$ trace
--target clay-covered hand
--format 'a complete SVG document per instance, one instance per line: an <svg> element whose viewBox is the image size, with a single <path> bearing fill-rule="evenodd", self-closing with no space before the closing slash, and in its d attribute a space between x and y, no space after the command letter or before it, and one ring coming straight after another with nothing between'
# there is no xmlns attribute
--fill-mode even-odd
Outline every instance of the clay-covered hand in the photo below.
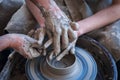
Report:
<svg viewBox="0 0 120 80"><path fill-rule="evenodd" d="M37 28L36 30L32 30L27 34L38 41L34 43L33 42L32 47L33 47L37 48L40 54L46 56L46 49L52 44L52 40L47 40L45 43L44 39L45 40L47 35L46 32L45 28Z"/></svg>
<svg viewBox="0 0 120 80"><path fill-rule="evenodd" d="M57 12L49 11L44 11L44 16L45 20L46 30L49 36L50 33L53 40L53 47L54 51L50 54L53 55L58 56L57 59L58 60L59 60L64 56L69 53L69 51L74 54L75 50L74 52L75 49L74 49L77 38L77 32L73 30L77 30L77 27L73 25L75 25L75 23L70 21L65 14L61 11Z"/></svg>
<svg viewBox="0 0 120 80"><path fill-rule="evenodd" d="M79 26L77 25L77 23L74 22L70 22L68 30L67 30L67 33L65 37L62 37L63 39L62 40L63 40L63 43L65 43L65 44L62 44L63 47L64 47L64 50L60 53L60 55L56 58L58 61L61 60L66 55L70 53L75 54L75 45L76 45L76 42L78 37L78 28ZM66 45L66 43L64 42L64 39L66 39L66 37L69 37L67 38L68 39L68 45ZM62 34L62 35L65 35L65 34ZM66 45L66 47L64 47Z"/></svg>
<svg viewBox="0 0 120 80"><path fill-rule="evenodd" d="M71 24L73 25L74 23L71 23L70 19L68 19L68 17L64 14L53 0L32 0L30 1L34 3L32 4L35 4L37 8L39 8L44 18L45 22L45 28L46 28L45 30L49 38L48 42L50 43L52 40L53 44L53 51L52 51L50 56L54 56L52 55L58 56L57 59L59 60L65 55L69 53L69 51L72 53L74 53L74 47L77 39L77 35L76 31L73 30L71 26ZM36 19L36 15L34 15L35 17ZM40 22L39 20L38 22Z"/></svg>
<svg viewBox="0 0 120 80"><path fill-rule="evenodd" d="M20 34L6 34L8 35L4 35L0 37L0 45L1 43L0 47L0 51L1 51L6 48L9 47L13 48L23 56L26 58L31 59L35 57L38 57L40 55L37 49L33 47L31 47L32 44L38 41L36 41L36 40L26 35Z"/></svg>

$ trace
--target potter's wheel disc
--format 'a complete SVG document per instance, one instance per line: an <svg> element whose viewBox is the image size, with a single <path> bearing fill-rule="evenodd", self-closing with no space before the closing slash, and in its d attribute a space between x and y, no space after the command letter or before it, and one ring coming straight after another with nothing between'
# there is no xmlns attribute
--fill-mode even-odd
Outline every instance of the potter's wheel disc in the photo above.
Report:
<svg viewBox="0 0 120 80"><path fill-rule="evenodd" d="M94 80L96 78L97 72L97 65L94 59L90 54L90 53L86 51L83 49L76 47L76 55L75 53L77 60L77 62L78 66L76 70L77 71L74 75L73 73L71 78L71 76L69 76L63 80ZM48 78L42 74L42 71L45 67L44 62L45 64L45 57L40 57L36 58L32 60L28 60L26 63L26 71L27 77L31 80L62 80L64 79L60 77L65 77L63 76L56 78L55 74L54 76L55 76L54 78L50 78L50 77L51 76L47 75L49 78Z"/></svg>

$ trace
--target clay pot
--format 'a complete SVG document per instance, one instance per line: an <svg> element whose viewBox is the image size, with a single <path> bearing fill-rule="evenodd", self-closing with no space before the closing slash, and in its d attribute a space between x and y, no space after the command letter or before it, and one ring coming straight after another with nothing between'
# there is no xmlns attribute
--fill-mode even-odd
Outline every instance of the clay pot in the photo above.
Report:
<svg viewBox="0 0 120 80"><path fill-rule="evenodd" d="M96 78L97 72L97 67L96 63L94 59L90 54L90 53L85 50L81 48L76 47L76 54L74 55L70 54L65 56L61 61L56 61L56 59L48 60L48 58L42 56L32 60L27 61L26 66L26 72L28 76L29 79L32 80L94 80Z"/></svg>
<svg viewBox="0 0 120 80"><path fill-rule="evenodd" d="M72 80L70 78L74 79L75 80L75 78L76 78L78 77L74 77L79 73L80 73L81 70L80 69L77 61L75 55L69 54L71 55L68 55L61 59L63 60L59 61L58 61L55 59L50 60L46 59L46 61L44 65L45 66L47 67L41 67L41 72L43 76L44 76L48 79L57 80L55 79L61 80L59 79L64 80L62 79L67 80L67 79Z"/></svg>

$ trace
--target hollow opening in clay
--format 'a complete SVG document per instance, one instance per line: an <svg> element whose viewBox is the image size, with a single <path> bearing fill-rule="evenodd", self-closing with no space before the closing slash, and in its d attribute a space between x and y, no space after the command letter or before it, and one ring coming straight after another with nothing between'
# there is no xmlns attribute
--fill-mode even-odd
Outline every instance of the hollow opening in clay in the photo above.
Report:
<svg viewBox="0 0 120 80"><path fill-rule="evenodd" d="M63 69L71 67L74 63L75 63L76 59L75 55L71 54L69 54L65 56L59 61L58 62L55 58L51 60L47 60L48 65L54 68L59 69Z"/></svg>

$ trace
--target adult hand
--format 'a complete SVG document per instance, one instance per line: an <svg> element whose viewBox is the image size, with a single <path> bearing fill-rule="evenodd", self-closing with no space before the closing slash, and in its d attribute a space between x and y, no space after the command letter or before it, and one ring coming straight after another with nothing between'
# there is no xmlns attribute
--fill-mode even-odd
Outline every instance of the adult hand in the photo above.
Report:
<svg viewBox="0 0 120 80"><path fill-rule="evenodd" d="M57 59L59 60L65 55L69 53L70 50L72 54L73 52L74 54L74 47L77 39L77 35L76 31L73 30L71 26L71 22L68 18L59 8L53 0L31 0L33 3L34 4L40 9L43 16L45 20L45 26L47 35L49 35L50 39L50 41L52 36L53 47L53 51L51 53L52 57L54 55L59 57ZM73 22L72 24L74 24Z"/></svg>
<svg viewBox="0 0 120 80"><path fill-rule="evenodd" d="M73 30L78 30L77 26L76 25L75 27L76 23L70 21L65 14L61 11L56 12L55 10L55 12L50 10L51 11L44 11L44 15L45 21L46 29L49 34L51 33L53 40L53 47L54 51L50 54L52 55L59 56L55 59L59 60L67 54L68 54L70 50L70 53L74 54L75 50L76 49L74 49L77 38L77 32Z"/></svg>

